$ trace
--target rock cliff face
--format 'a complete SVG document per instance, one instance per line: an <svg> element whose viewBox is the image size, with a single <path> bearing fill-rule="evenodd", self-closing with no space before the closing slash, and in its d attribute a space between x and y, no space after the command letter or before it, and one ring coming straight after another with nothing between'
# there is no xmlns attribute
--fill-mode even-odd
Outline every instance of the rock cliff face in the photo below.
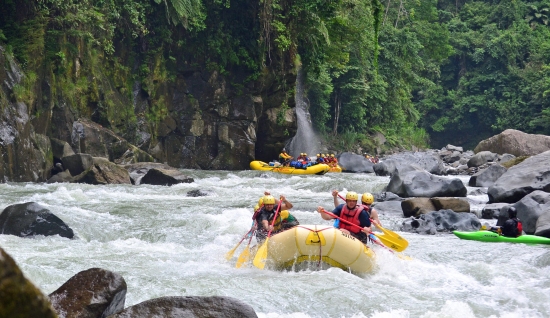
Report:
<svg viewBox="0 0 550 318"><path fill-rule="evenodd" d="M79 59L69 65L71 73L84 80L90 81L84 93L95 97L82 97L78 102L63 82L47 71L49 66L42 66L34 71L38 78L34 81L25 81L25 74L11 55L0 46L0 181L29 181L40 182L48 179L53 163L51 138L67 142L75 153L87 153L124 164L142 161L156 161L180 168L207 169L248 169L249 162L255 159L268 160L276 157L286 139L295 134L297 128L294 112L294 98L287 92L296 84L289 57L283 57L281 63L272 63L259 78L244 85L247 74L222 75L217 71L207 71L205 66L188 67L188 61L182 61L173 80L155 84L154 92L143 83L134 80L131 95L118 85L116 75L106 72L98 74ZM77 55L86 61L87 45L76 43ZM16 93L17 89L25 89L32 99ZM121 51L121 60L128 58L128 52ZM109 104L109 111L105 111L105 104ZM99 59L96 64L107 63Z"/></svg>

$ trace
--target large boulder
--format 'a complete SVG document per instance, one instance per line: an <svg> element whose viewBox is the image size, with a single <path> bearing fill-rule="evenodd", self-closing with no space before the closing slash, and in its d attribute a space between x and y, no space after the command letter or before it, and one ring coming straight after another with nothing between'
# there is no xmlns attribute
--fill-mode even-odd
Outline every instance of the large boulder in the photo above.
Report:
<svg viewBox="0 0 550 318"><path fill-rule="evenodd" d="M206 297L195 296L179 297L164 297L148 300L133 306L128 307L121 312L107 317L108 318L124 318L147 317L182 318L198 317L205 318L216 318L220 317L229 318L256 318L257 316L253 308L249 305L239 300L229 297L212 296Z"/></svg>
<svg viewBox="0 0 550 318"><path fill-rule="evenodd" d="M378 213L382 215L387 214L396 215L400 215L404 212L402 212L401 201L385 201L383 202L374 202L372 205L373 209L375 209Z"/></svg>
<svg viewBox="0 0 550 318"><path fill-rule="evenodd" d="M73 128L71 136L71 144L76 153L87 153L94 157L103 157L109 159L109 161L132 162L140 162L155 161L152 156L136 147L109 129L87 119L82 118L73 123ZM75 174L71 171L74 176Z"/></svg>
<svg viewBox="0 0 550 318"><path fill-rule="evenodd" d="M528 134L515 129L507 129L501 133L490 138L482 141L475 147L474 151L477 153L483 151L490 151L499 154L503 154L508 153L517 156L533 156L550 150L550 136L532 134Z"/></svg>
<svg viewBox="0 0 550 318"><path fill-rule="evenodd" d="M62 158L63 167L69 171L72 176L76 176L90 169L93 163L93 157L89 154L79 153L73 155L67 156Z"/></svg>
<svg viewBox="0 0 550 318"><path fill-rule="evenodd" d="M489 162L493 162L497 160L498 159L498 155L497 153L493 153L489 151L482 151L478 153L477 153L468 160L467 165L469 167L478 167L483 165Z"/></svg>
<svg viewBox="0 0 550 318"><path fill-rule="evenodd" d="M421 234L435 234L438 232L448 232L456 230L461 231L476 231L480 229L481 224L478 218L473 213L458 213L451 210L441 210L421 215L417 218L412 217L404 221L401 228L402 231Z"/></svg>
<svg viewBox="0 0 550 318"><path fill-rule="evenodd" d="M481 214L483 219L498 219L500 215L500 211L505 207L507 207L510 205L506 203L494 203L492 204L488 204L483 207L482 212Z"/></svg>
<svg viewBox="0 0 550 318"><path fill-rule="evenodd" d="M396 172L391 178L386 190L394 193L401 197L407 198L408 197L465 197L467 192L466 188L460 179L452 179L435 176L432 174L425 171L415 170L402 173Z"/></svg>
<svg viewBox="0 0 550 318"><path fill-rule="evenodd" d="M105 158L99 157L93 157L93 163L89 170L79 179L74 181L81 183L96 184L94 185L103 184L101 185L110 184L131 184L130 176L128 171L123 167L109 161Z"/></svg>
<svg viewBox="0 0 550 318"><path fill-rule="evenodd" d="M172 170L176 170L176 168L171 167L168 165L163 163L143 162L137 162L139 163L128 164L123 167L129 172L129 173L132 184L139 185L142 177L146 175L149 170L154 168L159 169Z"/></svg>
<svg viewBox="0 0 550 318"><path fill-rule="evenodd" d="M125 298L127 290L126 282L122 276L113 272L99 268L92 268L78 273L72 277L60 287L49 295L52 305L58 313L62 313L64 317L70 317L91 318L104 317L121 312L124 308Z"/></svg>
<svg viewBox="0 0 550 318"><path fill-rule="evenodd" d="M537 227L537 222L540 216L550 210L550 193L539 191L535 191L523 197L520 201L510 206L513 206L517 209L517 217L522 221L523 227L523 231L527 234L535 234ZM501 211L497 223L501 227L508 218L508 207L501 208Z"/></svg>
<svg viewBox="0 0 550 318"><path fill-rule="evenodd" d="M54 235L58 235L62 237L71 238L75 237L72 229L60 219L44 207L34 202L18 204L7 206L0 215L0 234L9 234L21 237L26 237L38 235L50 236Z"/></svg>
<svg viewBox="0 0 550 318"><path fill-rule="evenodd" d="M400 153L386 157L380 162L374 165L373 168L376 175L383 176L393 175L396 170L402 171L411 169L407 166L413 165L417 166L435 175L444 175L446 171L443 162L434 151L431 150L426 152L406 152Z"/></svg>
<svg viewBox="0 0 550 318"><path fill-rule="evenodd" d="M24 276L20 269L10 255L0 248L0 317L19 318L39 317L42 318L58 318L48 299L42 292L29 281Z"/></svg>
<svg viewBox="0 0 550 318"><path fill-rule="evenodd" d="M75 154L71 147L67 142L54 138L50 138L51 140L52 149L53 155L54 158L60 160L64 157L66 157L71 156Z"/></svg>
<svg viewBox="0 0 550 318"><path fill-rule="evenodd" d="M455 212L470 212L470 205L468 200L464 198L444 197L434 197L430 199L437 211L438 210L451 210Z"/></svg>
<svg viewBox="0 0 550 318"><path fill-rule="evenodd" d="M550 192L550 150L543 153L526 159L522 162L508 169L488 190L489 202L494 203L501 202L514 203L518 201L526 195L536 190L541 190L546 192Z"/></svg>
<svg viewBox="0 0 550 318"><path fill-rule="evenodd" d="M141 184L161 185L170 186L175 184L184 183L190 183L195 182L193 178L183 174L180 170L171 170L154 168L149 170L141 179L140 185Z"/></svg>
<svg viewBox="0 0 550 318"><path fill-rule="evenodd" d="M534 234L540 236L542 236L550 238L550 209L546 209L543 213L538 219L536 223L536 230Z"/></svg>
<svg viewBox="0 0 550 318"><path fill-rule="evenodd" d="M506 168L498 164L489 166L487 169L482 170L471 176L468 184L472 187L488 187L494 184L496 180L502 176L507 170Z"/></svg>
<svg viewBox="0 0 550 318"><path fill-rule="evenodd" d="M346 172L369 173L374 173L373 166L374 164L369 160L368 160L363 156L348 152L344 152L338 156L338 163Z"/></svg>
<svg viewBox="0 0 550 318"><path fill-rule="evenodd" d="M407 199L401 202L401 208L404 216L407 217L413 216L416 217L422 214L428 213L437 210L430 199L431 198L423 198L413 198Z"/></svg>

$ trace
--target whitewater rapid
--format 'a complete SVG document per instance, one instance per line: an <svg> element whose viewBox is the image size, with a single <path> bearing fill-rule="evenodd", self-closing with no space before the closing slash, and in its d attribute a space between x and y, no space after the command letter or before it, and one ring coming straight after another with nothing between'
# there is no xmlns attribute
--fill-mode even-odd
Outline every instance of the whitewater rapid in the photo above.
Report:
<svg viewBox="0 0 550 318"><path fill-rule="evenodd" d="M0 235L0 246L13 257L28 278L47 295L79 272L96 266L122 274L127 284L126 307L161 296L231 296L250 304L261 317L472 317L548 317L550 304L550 246L463 241L450 234L428 236L399 232L410 244L405 252L412 260L401 259L380 247L373 247L377 255L377 270L367 275L357 276L338 269L295 271L260 270L251 266L235 269L235 259L227 261L224 256L250 228L252 208L266 189L276 196L283 194L294 204L292 212L302 224L329 224L314 211L317 206L332 207L331 189L380 192L390 179L364 174L329 174L322 176L292 176L262 173L255 171L205 171L185 170L196 182L168 187L144 185L139 186L121 185L98 186L79 184L44 184L18 183L0 184L0 211L12 204L34 201L48 208L72 228L78 238L71 240L59 237L20 238L8 235ZM397 231L403 220L402 216L381 214L381 220L386 228ZM482 196L468 197L479 212L486 197ZM187 197L187 191L200 190L209 195L201 197Z"/></svg>

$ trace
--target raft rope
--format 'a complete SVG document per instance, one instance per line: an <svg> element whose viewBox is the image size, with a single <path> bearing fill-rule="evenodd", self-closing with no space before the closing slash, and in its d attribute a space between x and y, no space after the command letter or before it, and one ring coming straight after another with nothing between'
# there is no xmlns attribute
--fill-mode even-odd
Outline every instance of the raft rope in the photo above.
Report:
<svg viewBox="0 0 550 318"><path fill-rule="evenodd" d="M322 229L318 230L314 230L303 226L298 225L297 227L299 227L310 231L314 233L318 236L320 235L318 233L328 229L333 229L333 227L329 227ZM319 259L317 263L317 267L319 268L321 267L322 255L322 244L319 244Z"/></svg>

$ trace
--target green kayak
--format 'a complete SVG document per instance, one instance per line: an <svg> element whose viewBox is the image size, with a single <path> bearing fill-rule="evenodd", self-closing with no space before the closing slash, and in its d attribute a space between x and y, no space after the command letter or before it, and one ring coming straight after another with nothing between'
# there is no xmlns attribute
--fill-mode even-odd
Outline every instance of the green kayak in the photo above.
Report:
<svg viewBox="0 0 550 318"><path fill-rule="evenodd" d="M538 244L550 244L550 238L532 235L522 235L516 238L503 236L493 232L489 231L466 232L456 231L452 231L456 236L462 239L479 241L486 242L508 242L515 243Z"/></svg>

